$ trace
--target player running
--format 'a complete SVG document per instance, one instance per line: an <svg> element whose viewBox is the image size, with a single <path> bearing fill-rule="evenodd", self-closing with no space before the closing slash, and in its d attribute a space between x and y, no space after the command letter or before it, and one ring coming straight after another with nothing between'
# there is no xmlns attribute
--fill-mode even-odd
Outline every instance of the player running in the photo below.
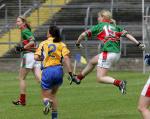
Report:
<svg viewBox="0 0 150 119"><path fill-rule="evenodd" d="M98 13L98 24L87 30L81 34L76 42L76 45L79 49L81 46L80 42L86 37L97 36L98 40L103 41L104 44L101 50L102 52L98 55L94 56L89 62L87 66L83 69L81 73L77 75L76 79L77 81L75 82L80 82L85 76L93 70L97 63L97 81L100 83L113 84L118 87L122 94L125 94L126 92L126 84L127 82L123 80L116 79L107 75L109 69L111 68L112 64L116 63L120 58L121 53L120 52L120 37L126 37L139 47L139 48L144 49L145 47L145 45L136 40L136 39L121 27L117 25L116 26L115 20L112 19L112 15L110 11L106 10L103 10Z"/></svg>
<svg viewBox="0 0 150 119"><path fill-rule="evenodd" d="M20 92L20 96L18 100L16 101L12 101L13 104L18 105L24 105L22 106L26 105L26 84L25 79L28 73L31 71L34 73L35 78L39 83L40 81L41 75L40 64L36 61L34 59L34 54L36 46L35 39L32 32L31 33L31 28L29 24L28 24L26 20L23 16L19 16L16 21L16 24L21 31L22 46L17 46L16 48L17 52L22 52L22 59L19 72L19 82Z"/></svg>
<svg viewBox="0 0 150 119"><path fill-rule="evenodd" d="M45 106L43 112L45 113L43 114L48 114L49 110L50 112L50 107L52 110L52 114L51 112L52 119L57 119L57 114L58 116L57 109L57 105L56 94L59 88L63 82L63 76L62 59L63 58L65 65L70 76L72 80L74 80L74 76L72 74L72 70L71 66L70 57L69 59L70 52L64 43L62 42L61 41L59 29L55 26L51 26L49 29L48 34L48 39L40 43L39 47L35 53L35 57L34 55L35 60L43 61L42 62L42 68L43 66L42 73L41 84L43 101L44 105Z"/></svg>
<svg viewBox="0 0 150 119"><path fill-rule="evenodd" d="M150 119L150 109L149 111L150 103L150 75L141 93L141 95L139 99L138 109L142 115L143 119ZM147 54L145 57L146 64L149 66L150 66L150 54Z"/></svg>

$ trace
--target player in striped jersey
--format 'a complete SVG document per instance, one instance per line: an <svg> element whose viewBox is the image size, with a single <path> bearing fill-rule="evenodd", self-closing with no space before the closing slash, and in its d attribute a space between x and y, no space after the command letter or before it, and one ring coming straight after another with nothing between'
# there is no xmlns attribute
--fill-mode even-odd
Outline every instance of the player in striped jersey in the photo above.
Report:
<svg viewBox="0 0 150 119"><path fill-rule="evenodd" d="M34 74L35 78L39 83L40 81L41 76L40 63L34 60L34 54L36 47L35 37L34 36L31 30L31 28L29 24L27 22L25 18L26 17L20 16L18 18L17 16L16 24L21 31L21 38L22 44L21 46L17 46L16 48L17 52L22 52L21 65L20 64L19 77L19 82L20 92L20 96L18 100L14 101L12 101L13 104L18 105L26 105L26 83L25 81L26 77L31 70Z"/></svg>
<svg viewBox="0 0 150 119"><path fill-rule="evenodd" d="M78 39L76 43L76 46L79 47L81 46L80 42L86 37L96 36L98 40L102 41L104 44L101 50L102 52L98 55L92 58L86 67L82 71L81 73L77 75L76 80L82 80L87 74L91 72L96 65L97 63L97 81L100 83L114 84L115 86L119 87L120 90L122 94L125 94L126 92L126 81L116 79L107 75L109 69L111 68L112 64L117 63L120 58L121 53L120 52L120 37L126 37L139 47L139 48L144 49L145 47L145 45L136 40L136 39L121 27L117 25L116 26L115 20L112 19L112 15L110 11L106 10L103 10L98 13L98 21L99 23L81 34Z"/></svg>

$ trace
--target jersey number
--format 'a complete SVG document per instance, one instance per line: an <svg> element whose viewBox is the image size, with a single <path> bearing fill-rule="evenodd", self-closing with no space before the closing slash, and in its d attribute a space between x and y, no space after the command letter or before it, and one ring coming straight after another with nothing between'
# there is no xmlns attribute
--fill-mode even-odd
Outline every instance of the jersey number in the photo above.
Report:
<svg viewBox="0 0 150 119"><path fill-rule="evenodd" d="M48 56L53 57L51 58L55 58L55 55L52 54L56 51L56 46L53 44L49 44L48 47Z"/></svg>
<svg viewBox="0 0 150 119"><path fill-rule="evenodd" d="M115 32L113 31L114 27L109 25L107 26L106 24L103 28L105 32L107 38L108 37L110 36L115 37Z"/></svg>

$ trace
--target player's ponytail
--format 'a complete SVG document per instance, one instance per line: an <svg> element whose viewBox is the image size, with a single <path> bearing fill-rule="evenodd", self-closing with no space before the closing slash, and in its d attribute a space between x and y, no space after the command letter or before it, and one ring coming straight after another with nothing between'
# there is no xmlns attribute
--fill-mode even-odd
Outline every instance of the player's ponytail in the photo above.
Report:
<svg viewBox="0 0 150 119"><path fill-rule="evenodd" d="M24 16L19 16L18 19L19 17L22 21L31 32L31 26L30 25Z"/></svg>
<svg viewBox="0 0 150 119"><path fill-rule="evenodd" d="M50 26L49 29L49 34L54 38L53 42L60 42L61 40L60 32L58 27L54 26Z"/></svg>
<svg viewBox="0 0 150 119"><path fill-rule="evenodd" d="M116 20L113 19L112 18L110 23L116 25Z"/></svg>

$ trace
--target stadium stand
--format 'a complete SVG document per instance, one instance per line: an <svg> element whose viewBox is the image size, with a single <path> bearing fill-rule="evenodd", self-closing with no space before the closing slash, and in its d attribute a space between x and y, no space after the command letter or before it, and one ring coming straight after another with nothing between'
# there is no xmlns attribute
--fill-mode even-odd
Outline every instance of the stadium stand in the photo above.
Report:
<svg viewBox="0 0 150 119"><path fill-rule="evenodd" d="M0 3L6 5L4 6L6 7L1 10L1 12L2 12L0 16L0 29L1 27L0 36L1 36L0 39L1 43L0 52L0 56L4 55L9 49L13 48L14 44L19 42L20 38L20 33L15 27L15 22L16 18L19 14L19 6L18 8L19 4L18 1L14 0L13 0L10 2L9 0L5 0ZM22 1L21 6L24 6L21 9L21 13L23 13L27 10L33 6L34 6L35 3L33 1L27 0L26 1ZM7 8L7 22L5 19L3 15L6 15L6 11L5 11ZM38 2L43 2L43 0L39 0ZM6 41L11 42L10 44L6 43L8 42Z"/></svg>
<svg viewBox="0 0 150 119"><path fill-rule="evenodd" d="M33 31L35 30L34 28L36 28L46 22L48 18L53 17L51 16L61 8L54 9L50 9L47 7L39 7L42 5L47 5L51 3L51 0L46 0L45 3L42 4L42 1L38 1L38 3L32 3L30 6L30 2L26 1L27 2L21 5L24 6L28 6L28 9L22 9L25 10L21 12L25 13L23 12L27 13L25 12L31 9L29 8L32 8L30 14L26 14L28 15L28 19L31 23L32 28L33 26ZM9 39L8 41L15 44L15 43L19 43L20 41L20 33L14 26L14 25L16 18L19 14L17 14L13 15L14 14L12 10L12 15L9 15L12 16L8 19L10 19L8 22L9 26L7 27L11 28L12 26L12 29L8 29L10 30L4 34L1 34L1 36L0 41L2 42L4 41L3 45L1 45L0 50L0 56L9 57L14 57L15 55L16 58L16 55L13 54L15 53L10 53L15 50L11 48L15 47L14 46L13 44L7 45L9 44L5 43L7 38L8 39ZM64 0L59 0L59 2L57 1L58 2L53 2L53 4L63 4L64 2ZM14 4L14 6L9 5L9 2L7 8L15 7L16 1L15 1L10 4ZM53 14L46 14L44 13L49 13L50 10L54 11L53 12ZM15 8L14 13L16 10L16 13L20 10L16 9ZM5 52L8 51L7 53ZM17 55L17 57L18 56L20 55ZM10 10L11 12L11 9ZM4 19L3 20L4 22ZM9 50L10 49L12 50Z"/></svg>
<svg viewBox="0 0 150 119"><path fill-rule="evenodd" d="M85 49L80 50L74 47L74 43L80 33L89 27L97 23L97 12L101 9L113 9L113 17L117 20L118 24L122 25L132 34L140 41L142 40L142 0L114 0L113 7L111 4L111 0L35 0L34 1L26 0L27 1L22 0L22 14L26 12L28 17L31 22L36 38L39 42L46 38L46 34L49 24L55 24L59 26L61 30L63 40L67 43L72 52L72 57L76 53L80 53L88 58L96 54L99 52L98 47L99 42L95 38L91 38L88 42L84 42ZM0 5L7 2L8 19L7 23L4 17L6 17L5 11L5 7L0 10L0 28L1 26L0 33L0 57L18 57L21 55L14 55L13 48L15 44L19 42L19 33L17 29L16 31L14 25L15 21L15 17L19 15L19 11L18 4L13 0L9 5L9 0L0 0ZM125 57L125 61L121 62L120 69L125 69L123 68L134 70L139 68L131 67L130 63L135 63L135 59L138 67L142 67L142 52L136 46L131 48L131 42L125 41L127 40L122 40L122 57ZM150 0L145 0L145 6L150 6ZM13 33L11 28L10 30L6 27L13 28L14 32ZM64 1L68 4L64 5ZM15 33L15 37L11 36ZM12 51L8 51L8 49L12 49ZM11 58L10 62L14 62ZM4 62L0 65L3 66ZM14 9L9 9L13 7ZM33 8L30 10L28 9ZM7 43L10 42L10 44ZM12 63L9 64L12 65ZM5 32L8 31L10 32Z"/></svg>
<svg viewBox="0 0 150 119"><path fill-rule="evenodd" d="M33 11L29 15L33 17L28 18L31 22L32 27L35 27L35 33L36 39L40 41L46 38L46 32L49 25L50 24L54 24L58 25L61 29L62 35L63 40L68 44L70 48L73 52L73 54L79 50L72 46L74 46L74 40L76 40L80 33L92 25L97 23L97 12L101 9L111 9L111 0L106 1L104 0L72 0L65 5L59 4L63 1L59 0L59 2L54 0L53 3L54 6L47 6L49 5L51 1L49 0L50 1L45 1L46 3L41 5L40 8L37 9ZM114 19L116 19L118 23L122 25L140 41L142 40L142 15L141 13L142 9L141 0L119 0L118 2L114 1L113 9L113 13ZM143 52L139 50L136 46L131 48L131 43L124 40L122 44L123 44L123 52L122 50L123 57L141 57ZM90 57L96 54L98 50L97 47L94 46L98 44L98 42L95 38L91 38L94 40L90 40L89 39L87 47L91 50L87 51L80 51L84 54L88 51L88 57ZM90 7L88 19L86 22L88 7ZM38 17L36 13L39 11L45 14L42 14L39 13ZM46 11L42 10L39 10L40 9L46 9ZM49 14L53 14L54 14L55 12L55 15L50 15ZM8 35L7 37L4 39L8 39ZM146 3L150 2L147 0ZM29 6L30 1L27 5ZM45 13L50 13L46 15ZM14 41L17 42L19 41Z"/></svg>
<svg viewBox="0 0 150 119"><path fill-rule="evenodd" d="M109 9L111 8L110 1L100 0L73 0L66 5L68 6L62 6L62 10L55 14L56 15L52 18L54 19L49 19L45 24L35 31L35 32L37 39L45 39L46 30L48 30L44 28L50 24L57 24L62 30L62 36L65 42L68 42L68 44L70 48L73 52L72 52L74 56L74 54L77 50L76 48L72 47L74 42L77 38L81 32L85 30L85 21L87 9L90 6L89 19L87 26L89 27L92 25L97 23L97 12L101 9ZM125 28L127 30L132 34L140 41L142 40L142 13L141 15L142 8L141 1L139 0L125 1L127 0L123 0L116 2L118 3L114 5L113 12L114 19L116 19L121 26L122 24ZM125 57L141 57L143 52L139 50L136 46L131 48L130 42L123 42L123 51L122 56ZM97 47L94 46L98 44L94 38L91 38L95 40L89 41L87 48L88 46L90 49L90 51L82 51L85 56L85 52L89 52L88 53L89 58L97 53ZM92 53L95 52L95 54ZM42 28L42 33L41 31Z"/></svg>

